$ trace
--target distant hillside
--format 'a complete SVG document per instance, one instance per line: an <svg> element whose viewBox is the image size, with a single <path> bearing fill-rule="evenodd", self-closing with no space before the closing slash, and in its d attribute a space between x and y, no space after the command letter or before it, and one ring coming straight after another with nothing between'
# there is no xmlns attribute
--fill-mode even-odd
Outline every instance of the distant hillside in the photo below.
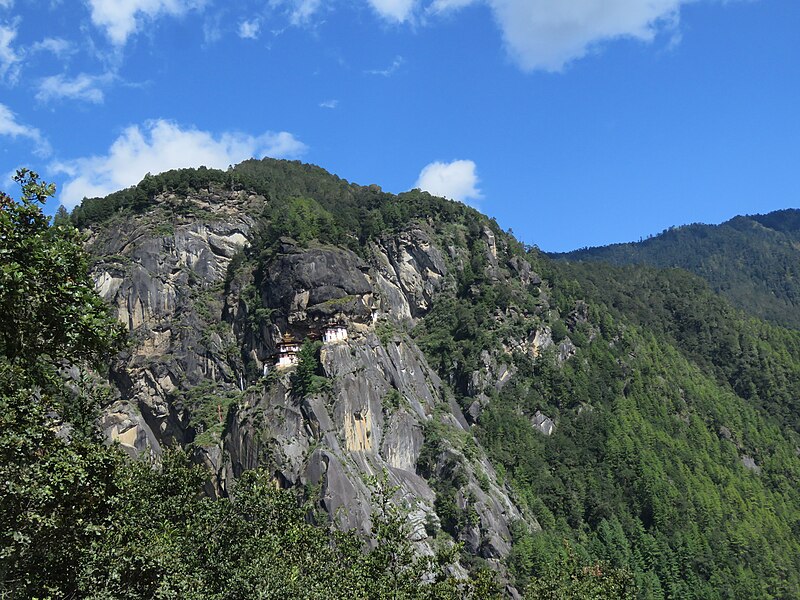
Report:
<svg viewBox="0 0 800 600"><path fill-rule="evenodd" d="M719 225L694 224L670 229L645 241L585 249L551 256L572 261L605 261L616 265L643 264L659 267L676 267L688 270L706 279L714 290L725 296L735 305L755 315L781 325L800 329L800 209L786 209L763 215L739 216Z"/></svg>

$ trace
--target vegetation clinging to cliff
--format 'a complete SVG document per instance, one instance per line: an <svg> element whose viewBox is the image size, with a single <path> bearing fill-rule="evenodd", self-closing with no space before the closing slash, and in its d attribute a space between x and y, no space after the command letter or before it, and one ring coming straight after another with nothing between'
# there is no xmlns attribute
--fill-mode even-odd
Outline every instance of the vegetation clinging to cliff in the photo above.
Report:
<svg viewBox="0 0 800 600"><path fill-rule="evenodd" d="M415 219L434 220L442 222L461 221L466 217L484 219L477 211L462 204L448 201L417 190L395 196L381 191L377 185L361 186L349 183L317 167L298 162L264 158L245 161L225 171L205 168L172 170L154 176L148 175L137 185L102 198L85 199L72 213L71 218L76 227L83 228L102 223L115 215L141 213L152 207L154 198L159 194L173 194L180 199L194 191L214 189L243 191L264 196L268 203L276 203L267 216L277 217L276 225L266 227L275 236L295 234L309 239L318 238L341 242L345 232L355 247L385 230L405 227ZM286 230L276 227L280 222L287 226Z"/></svg>
<svg viewBox="0 0 800 600"><path fill-rule="evenodd" d="M542 525L544 532L519 531L510 563L520 585L536 597L546 573L557 570L565 537L581 560L605 562L609 568L632 573L640 597L780 597L800 594L797 524L800 520L800 505L792 491L800 482L800 460L795 454L799 428L794 387L800 365L800 335L747 317L713 294L704 282L684 272L555 263L532 251L528 256L545 280L540 288L524 287L509 268L514 255L502 234L497 242L499 271L486 262L486 244L471 243L453 293L440 295L416 331L418 341L445 380L452 382L464 408L483 395L475 430L490 458ZM559 355L557 344L536 356L511 350L534 329L550 325L553 341L572 341L575 355ZM515 374L499 388L493 382L474 389L489 366L502 358L514 366ZM555 432L546 436L531 425L536 410L555 419Z"/></svg>

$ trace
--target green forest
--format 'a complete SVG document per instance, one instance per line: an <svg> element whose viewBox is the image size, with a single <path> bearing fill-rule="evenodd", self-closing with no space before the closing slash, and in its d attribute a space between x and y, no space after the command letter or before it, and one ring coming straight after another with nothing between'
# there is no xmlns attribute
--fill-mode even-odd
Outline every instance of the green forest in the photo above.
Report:
<svg viewBox="0 0 800 600"><path fill-rule="evenodd" d="M11 598L493 598L507 594L502 581L455 545L450 555L417 557L409 540L404 507L394 505L385 482L373 481L375 511L370 540L334 529L316 513L315 489L274 490L266 474L255 469L241 477L231 498L211 499L202 493L205 475L179 448L165 452L160 467L129 460L99 438L92 423L109 394L104 377L110 354L125 344L122 333L92 288L80 230L113 226L120 219L148 213L157 195L174 195L173 210L190 218L196 208L180 201L198 190L239 189L266 197L255 243L240 261L259 261L275 253L281 237L290 236L300 244L341 246L369 259L369 241L394 235L412 225L425 228L440 247L454 249L447 259L451 280L435 295L429 311L408 331L464 411L480 402L471 431L506 486L541 526L540 531L518 524L506 566L511 584L527 598L800 598L800 330L794 295L796 213L733 220L701 240L690 226L642 243L659 261L638 258L639 246L553 258L519 241L474 209L415 190L395 197L374 186L356 186L311 165L266 159L245 162L229 170L187 169L147 177L138 185L101 199L87 199L68 218L52 225L40 206L54 191L30 173L21 173L22 199L0 198L0 423L0 596ZM467 515L452 500L461 483L456 472L436 482L436 505L446 532L456 539ZM487 356L513 373L507 383L475 389L472 374L484 368ZM431 424L417 468L423 474L436 448L452 432ZM324 392L324 384L306 362L295 379L299 394ZM532 354L519 343L539 331L548 331L553 344ZM531 424L537 410L555 421L553 435L544 435ZM454 576L447 566L457 560L468 567L466 576ZM732 247L757 247L744 264ZM496 254L487 251L487 231L496 238ZM523 261L537 277L519 277Z"/></svg>
<svg viewBox="0 0 800 600"><path fill-rule="evenodd" d="M544 533L521 533L510 563L520 582L535 581L563 556L562 541L568 538L574 551L634 574L638 598L786 598L800 595L798 540L800 507L793 491L798 483L797 376L800 334L770 325L732 308L703 281L685 271L552 262L534 250L528 256L550 286L549 293L564 321L563 327L578 347L576 357L560 366L549 355L531 363L526 356L513 356L519 370L509 385L497 392L478 422L479 439L544 526ZM483 348L503 342L509 331L492 327L499 300L497 285L486 281L471 285L465 298L454 297L436 306L420 328L421 345L437 358L443 374L467 370ZM546 438L530 426L530 418L537 409L558 418L557 432ZM518 288L502 297L520 311L539 299ZM748 469L741 458L753 457L758 466ZM587 320L574 319L587 302Z"/></svg>
<svg viewBox="0 0 800 600"><path fill-rule="evenodd" d="M725 297L734 305L752 314L777 324L796 329L800 328L800 284L798 268L800 261L800 209L786 209L762 215L739 216L719 225L696 224L671 228L658 235L636 243L617 244L601 247L584 249L552 256L573 261L600 261L620 265L640 264L664 268L679 268L687 270L705 279L714 290Z"/></svg>

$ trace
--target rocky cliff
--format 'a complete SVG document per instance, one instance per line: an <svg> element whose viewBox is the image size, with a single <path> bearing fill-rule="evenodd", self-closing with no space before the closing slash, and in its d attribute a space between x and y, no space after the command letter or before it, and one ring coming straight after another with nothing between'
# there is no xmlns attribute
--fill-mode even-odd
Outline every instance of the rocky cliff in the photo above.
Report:
<svg viewBox="0 0 800 600"><path fill-rule="evenodd" d="M182 446L210 470L208 493L221 496L233 493L236 477L249 468L269 468L278 487L311 486L318 490L320 506L338 526L357 529L368 527L371 508L367 477L385 474L398 490L396 500L407 503L421 552L432 552L437 544L461 540L468 552L497 564L511 552L511 526L517 521L538 529L535 518L520 507L470 431L490 388L498 390L510 379L514 368L501 358L520 351L533 357L554 343L547 324L546 285L539 306L529 314L499 313L494 317L511 331L503 348L487 348L463 381L442 381L417 343L416 333L439 298L452 298L468 268L481 268L491 280L530 288L544 285L528 262L501 249L490 226L474 232L481 264L474 266L463 228L421 219L384 231L359 244L301 243L286 235L264 242L264 209L279 206L280 199L211 185L185 194L157 193L144 210L120 213L89 227L88 247L95 258L93 271L98 290L130 331L130 345L110 370L119 398L103 412L102 428L131 454L159 454L164 446ZM274 359L284 335L313 342L315 388L299 392L295 376L298 366L277 370ZM346 328L346 339L321 344L324 327L332 322ZM568 338L558 349L562 361L570 357Z"/></svg>

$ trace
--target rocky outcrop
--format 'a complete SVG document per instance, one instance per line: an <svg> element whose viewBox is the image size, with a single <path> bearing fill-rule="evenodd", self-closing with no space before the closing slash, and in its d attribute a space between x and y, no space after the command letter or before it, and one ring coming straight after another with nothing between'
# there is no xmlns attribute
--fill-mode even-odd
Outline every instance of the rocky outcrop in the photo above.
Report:
<svg viewBox="0 0 800 600"><path fill-rule="evenodd" d="M531 422L534 428L546 436L550 436L555 432L556 426L554 420L540 412L542 411L537 410L531 419Z"/></svg>
<svg viewBox="0 0 800 600"><path fill-rule="evenodd" d="M384 311L399 319L415 318L423 315L429 310L434 295L441 284L447 270L445 261L441 252L432 242L429 235L421 229L415 228L393 237L385 238L371 247L375 259L376 267L373 276L378 288L386 300Z"/></svg>
<svg viewBox="0 0 800 600"><path fill-rule="evenodd" d="M183 392L203 382L212 381L235 387L240 384L242 368L235 354L223 350L235 341L231 328L221 321L222 291L230 260L249 243L248 235L255 221L247 213L263 199L240 192L199 194L179 202L173 195L156 198L152 211L139 217L121 217L112 225L90 231L88 249L97 258L93 270L97 290L115 309L118 319L130 332L130 346L112 368L112 376L123 401L121 412L129 419L146 423L158 444L185 444L192 439L190 409L176 400ZM112 409L107 409L104 420L111 419ZM113 426L105 428L113 436Z"/></svg>
<svg viewBox="0 0 800 600"><path fill-rule="evenodd" d="M446 400L439 377L429 369L422 354L406 336L399 336L384 346L372 332L344 343L324 345L321 351L321 366L332 387L329 394L300 398L293 394L288 374L264 382L263 389L248 393L247 399L232 413L220 456L229 456L231 462L214 466L218 481L232 482L242 471L260 466L270 469L278 486L318 485L321 506L340 527L362 530L369 525L371 490L363 477L387 475L389 484L398 488L397 499L410 507L415 538L425 552L433 552L431 524L439 523L435 508L436 493L430 481L420 475L417 464L424 445L426 423L436 418L445 427L469 435L462 416L452 414L453 406ZM474 463L451 447L437 458L438 469L452 471L453 462L465 473L463 486L459 491L463 510L469 509L476 515L473 523L456 533L475 553L493 561L507 555L510 550L510 523L523 518L482 454Z"/></svg>
<svg viewBox="0 0 800 600"><path fill-rule="evenodd" d="M308 321L310 326L321 323L338 313L345 313L353 321L370 322L373 307L372 288L365 274L368 270L367 265L353 253L344 249L320 247L305 249L291 247L288 252L280 254L269 264L261 288L263 305L281 310L288 324L294 325Z"/></svg>
<svg viewBox="0 0 800 600"><path fill-rule="evenodd" d="M157 198L152 211L92 232L88 248L98 257L93 271L98 289L130 331L132 344L111 369L120 399L106 410L100 423L110 441L116 441L133 456L149 453L157 457L163 446L187 446L195 461L209 468L208 494L221 497L233 492L237 477L250 468L266 468L280 487L311 486L319 490L319 505L340 528L363 530L369 527L372 491L365 477L386 478L397 490L396 501L406 503L420 552L433 553L433 537L443 525L436 511L437 495L443 494L436 478L458 472L455 505L471 517L448 527L448 533L474 553L498 564L511 551L510 523L523 518L535 528L535 520L521 513L480 449L467 456L454 440L472 439L469 422L406 331L429 311L436 295L448 284L448 263L429 231L419 225L372 242L362 257L347 249L315 244L304 246L284 237L257 261L239 258L253 236L256 210L265 200L238 192L214 192L180 200L167 196ZM305 396L292 389L291 370L268 373L283 333L299 339L319 339L322 328L333 320L348 329L348 338L321 346L319 370L330 390ZM477 394L486 389L499 390L513 375L510 365L485 352L485 372L477 371L470 385ZM430 446L431 422L437 431L450 431L428 455L425 469L419 468L420 457ZM487 234L487 250L497 266L497 247ZM532 283L534 275L518 264L519 276Z"/></svg>
<svg viewBox="0 0 800 600"><path fill-rule="evenodd" d="M155 435L146 422L139 413L138 408L123 401L118 401L106 409L100 419L99 426L109 443L118 443L122 449L131 457L146 455L157 457L161 451L160 445Z"/></svg>

